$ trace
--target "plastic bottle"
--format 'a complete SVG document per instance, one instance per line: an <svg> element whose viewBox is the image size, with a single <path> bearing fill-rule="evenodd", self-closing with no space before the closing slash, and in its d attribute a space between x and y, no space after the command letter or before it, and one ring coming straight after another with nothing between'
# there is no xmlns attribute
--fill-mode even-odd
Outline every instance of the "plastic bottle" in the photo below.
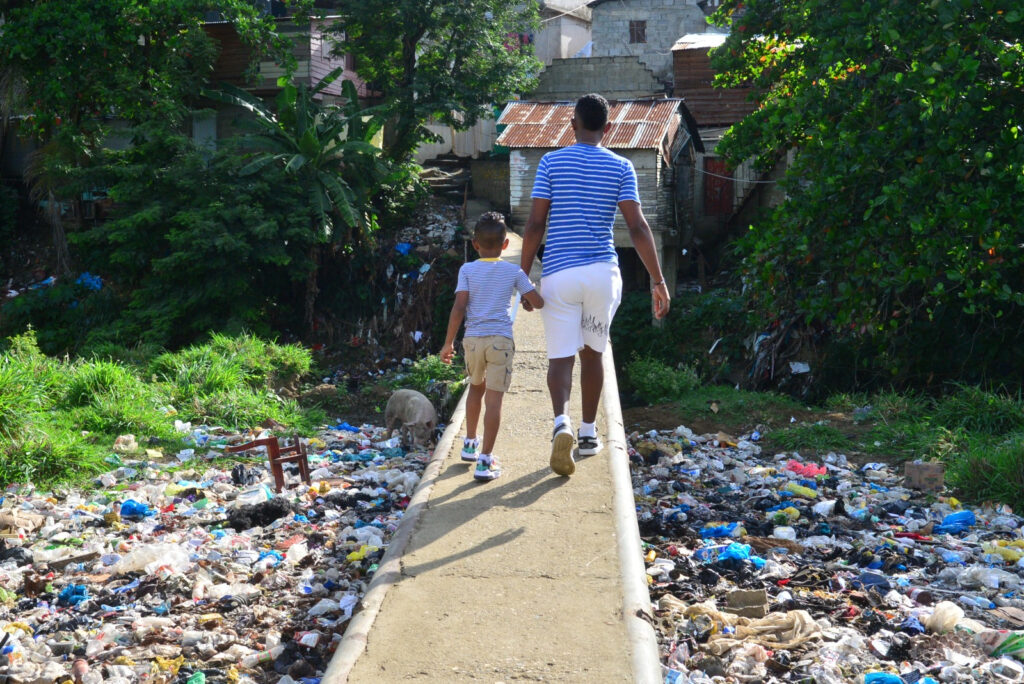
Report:
<svg viewBox="0 0 1024 684"><path fill-rule="evenodd" d="M961 595L957 598L961 603L969 607L975 607L987 610L991 610L996 608L995 604L987 598L980 596Z"/></svg>
<svg viewBox="0 0 1024 684"><path fill-rule="evenodd" d="M964 563L964 558L958 553L949 549L940 548L936 552L946 563L957 563L961 564Z"/></svg>
<svg viewBox="0 0 1024 684"><path fill-rule="evenodd" d="M251 668L261 664L275 661L283 652L285 648L283 644L278 645L264 651L251 654L243 657L241 660L243 666Z"/></svg>

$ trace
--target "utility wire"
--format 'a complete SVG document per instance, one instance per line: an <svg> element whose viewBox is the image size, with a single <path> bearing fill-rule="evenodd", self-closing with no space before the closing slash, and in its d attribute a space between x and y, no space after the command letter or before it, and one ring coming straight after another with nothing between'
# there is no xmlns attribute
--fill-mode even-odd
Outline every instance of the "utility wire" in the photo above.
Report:
<svg viewBox="0 0 1024 684"><path fill-rule="evenodd" d="M698 172L702 174L718 178L730 180L736 182L752 184L777 184L779 181L771 180L747 180L718 174L699 169L694 169Z"/></svg>

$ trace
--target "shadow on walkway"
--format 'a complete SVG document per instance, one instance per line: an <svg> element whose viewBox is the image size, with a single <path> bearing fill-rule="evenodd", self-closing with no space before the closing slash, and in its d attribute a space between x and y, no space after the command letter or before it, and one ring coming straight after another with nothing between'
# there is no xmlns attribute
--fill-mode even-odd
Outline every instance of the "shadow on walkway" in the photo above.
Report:
<svg viewBox="0 0 1024 684"><path fill-rule="evenodd" d="M470 471L472 464L457 462L451 464L438 478L438 482L457 477L465 477L467 481L444 495L431 499L427 505L432 517L436 516L444 520L447 525L421 525L412 539L409 549L410 553L423 549L453 533L461 526L470 522L485 510L500 507L519 509L528 507L548 493L568 483L569 479L552 475L550 468L542 468L512 480L493 482L480 482L473 480ZM468 549L418 565L403 565L403 577L413 577L510 542L523 534L525 528L519 527L498 533ZM471 490L477 490L476 494L468 498L463 498L463 494Z"/></svg>

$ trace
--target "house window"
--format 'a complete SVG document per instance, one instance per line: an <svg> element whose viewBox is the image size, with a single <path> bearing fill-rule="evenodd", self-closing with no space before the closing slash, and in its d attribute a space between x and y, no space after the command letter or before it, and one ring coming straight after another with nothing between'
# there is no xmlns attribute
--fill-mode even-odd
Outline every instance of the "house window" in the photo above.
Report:
<svg viewBox="0 0 1024 684"><path fill-rule="evenodd" d="M646 20L633 20L629 22L629 42L632 44L645 43L647 42L646 33L647 24Z"/></svg>

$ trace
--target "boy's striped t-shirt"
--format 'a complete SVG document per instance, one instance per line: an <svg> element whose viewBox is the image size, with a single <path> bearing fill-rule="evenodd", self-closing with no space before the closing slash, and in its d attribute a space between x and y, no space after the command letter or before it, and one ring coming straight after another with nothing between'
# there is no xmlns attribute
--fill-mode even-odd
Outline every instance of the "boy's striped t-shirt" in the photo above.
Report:
<svg viewBox="0 0 1024 684"><path fill-rule="evenodd" d="M459 270L456 288L456 292L467 291L469 295L467 308L465 337L479 337L498 335L513 339L513 332L510 308L514 291L524 294L535 289L529 278L518 265L499 260L478 259L463 265Z"/></svg>
<svg viewBox="0 0 1024 684"><path fill-rule="evenodd" d="M579 143L544 154L538 166L532 197L551 200L544 254L542 275L546 276L564 269L600 262L618 263L614 245L613 225L618 202L626 200L639 201L636 173L631 161L603 147Z"/></svg>

